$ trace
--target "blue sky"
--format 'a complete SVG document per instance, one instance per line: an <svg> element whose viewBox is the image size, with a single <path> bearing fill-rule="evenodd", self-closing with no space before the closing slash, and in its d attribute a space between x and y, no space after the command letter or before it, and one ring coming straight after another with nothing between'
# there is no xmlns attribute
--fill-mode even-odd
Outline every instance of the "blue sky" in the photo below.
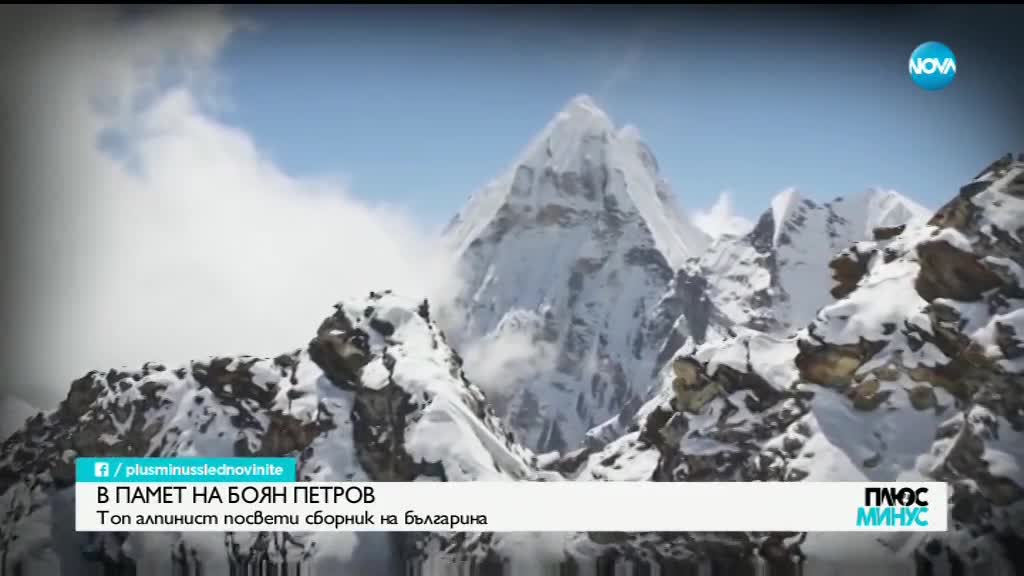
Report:
<svg viewBox="0 0 1024 576"><path fill-rule="evenodd" d="M447 223L473 191L505 169L528 142L575 94L590 93L617 122L638 125L685 208L704 210L727 188L741 213L751 219L767 208L774 193L792 185L822 201L874 185L892 187L934 208L993 159L1009 151L1024 152L1024 45L1018 41L1024 8L921 6L890 7L740 6L655 7L520 7L329 6L229 8L230 15L252 23L221 42L235 26L216 8L20 7L3 32L14 32L0 59L12 82L0 108L19 143L6 170L5 248L15 257L4 320L23 338L0 362L25 399L50 407L66 395L65 383L95 367L139 366L150 359L172 364L213 354L274 355L308 342L309 332L337 300L384 288L407 294L440 294L455 275L432 258L433 236L403 217L410 212L432 231ZM907 78L908 54L926 40L943 41L958 55L958 78L942 93L923 92ZM343 176L350 195L315 178ZM175 319L166 330L152 331L154 318ZM39 350L64 349L59 359L39 357ZM213 85L205 83L210 58L216 56ZM251 152L252 141L274 161ZM400 212L366 204L400 205Z"/></svg>
<svg viewBox="0 0 1024 576"><path fill-rule="evenodd" d="M234 36L218 62L226 104L215 113L221 120L244 129L283 168L293 174L344 176L357 197L406 206L431 226L442 226L473 191L507 167L526 143L574 94L590 93L618 124L635 123L650 145L684 208L707 208L722 190L731 190L739 213L752 218L768 207L770 196L790 185L821 201L876 185L898 190L930 207L937 207L989 162L1007 151L1024 151L1024 140L1002 114L1013 87L1001 78L987 46L969 40L961 21L939 11L925 14L932 24L920 30L905 23L923 19L898 12L862 20L797 13L763 15L742 9L664 14L638 11L593 14L584 8L544 10L335 7L327 9L255 8L235 12L256 26ZM948 89L934 94L919 89L907 76L907 58L919 42L933 39L948 43L958 58L958 76Z"/></svg>

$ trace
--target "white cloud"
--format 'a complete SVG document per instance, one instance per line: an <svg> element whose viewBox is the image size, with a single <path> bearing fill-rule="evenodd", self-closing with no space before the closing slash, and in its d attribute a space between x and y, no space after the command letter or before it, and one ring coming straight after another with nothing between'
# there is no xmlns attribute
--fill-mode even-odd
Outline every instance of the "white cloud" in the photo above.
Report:
<svg viewBox="0 0 1024 576"><path fill-rule="evenodd" d="M335 301L386 287L416 295L428 295L449 275L430 236L398 208L360 203L337 181L291 176L274 164L244 131L219 123L204 106L216 92L215 58L239 25L217 9L189 9L149 12L144 20L125 22L116 10L83 9L79 15L63 14L59 22L44 24L50 43L34 54L18 100L25 146L17 180L29 213L25 246L30 246L33 271L19 282L26 304L19 332L21 357L13 392L48 406L64 396L69 380L93 368L136 366L149 360L173 363L219 354L274 355L306 344Z"/></svg>
<svg viewBox="0 0 1024 576"><path fill-rule="evenodd" d="M519 388L553 369L558 351L557 345L542 339L543 319L534 312L519 309L508 312L496 328L484 338L466 343L463 354L467 377L482 388L494 400L500 405L503 400L513 395Z"/></svg>
<svg viewBox="0 0 1024 576"><path fill-rule="evenodd" d="M750 231L753 226L752 222L736 214L730 191L721 191L718 198L711 208L705 211L697 211L692 214L693 222L712 238L717 238L724 235L741 235Z"/></svg>

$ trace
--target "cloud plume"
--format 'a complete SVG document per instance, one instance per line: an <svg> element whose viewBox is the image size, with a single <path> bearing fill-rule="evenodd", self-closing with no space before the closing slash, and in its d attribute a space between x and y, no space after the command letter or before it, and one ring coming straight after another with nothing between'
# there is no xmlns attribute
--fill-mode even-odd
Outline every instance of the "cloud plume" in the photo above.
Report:
<svg viewBox="0 0 1024 576"><path fill-rule="evenodd" d="M0 70L22 78L17 94L10 97L20 152L9 174L22 210L12 234L21 275L11 285L14 354L5 360L15 394L47 408L64 396L69 380L93 368L136 366L149 360L173 363L219 354L273 355L304 345L336 300L386 287L427 297L449 275L430 235L398 207L376 206L356 199L341 182L287 174L243 131L217 120L217 56L243 24L217 8L155 9L128 16L116 9L84 8L51 20L44 11L23 11L15 15L28 29L17 44L21 51L2 60Z"/></svg>

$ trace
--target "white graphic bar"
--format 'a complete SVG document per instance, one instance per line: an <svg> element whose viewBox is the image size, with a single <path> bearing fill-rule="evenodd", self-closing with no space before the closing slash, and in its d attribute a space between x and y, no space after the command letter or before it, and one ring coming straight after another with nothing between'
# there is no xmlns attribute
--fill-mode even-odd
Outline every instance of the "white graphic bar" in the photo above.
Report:
<svg viewBox="0 0 1024 576"><path fill-rule="evenodd" d="M244 483L76 483L76 530L81 531L413 531L538 532L610 531L623 532L670 531L717 532L740 531L771 532L893 531L938 532L947 530L948 494L945 483L773 482L668 483L650 482L498 482Z"/></svg>

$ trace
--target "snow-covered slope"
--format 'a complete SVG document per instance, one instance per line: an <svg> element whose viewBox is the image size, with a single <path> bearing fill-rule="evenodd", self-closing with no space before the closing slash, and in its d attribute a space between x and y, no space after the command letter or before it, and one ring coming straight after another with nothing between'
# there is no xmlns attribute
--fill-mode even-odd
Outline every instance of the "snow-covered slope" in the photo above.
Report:
<svg viewBox="0 0 1024 576"><path fill-rule="evenodd" d="M445 317L445 329L458 349L467 351L467 370L470 374L500 371L507 377L502 381L485 383L515 430L531 447L545 451L577 446L586 430L640 403L649 385L656 356L678 315L657 319L654 312L683 262L702 253L709 238L679 212L667 185L659 176L656 160L631 127L617 130L609 118L585 95L574 99L539 135L507 173L475 195L450 225L445 237L459 261L463 286ZM480 365L507 357L509 349L527 342L536 347L535 358L548 358L545 365L533 364L525 375L503 365ZM470 354L469 347L482 343L486 353Z"/></svg>
<svg viewBox="0 0 1024 576"><path fill-rule="evenodd" d="M24 574L86 574L105 565L118 566L131 562L143 574L172 574L171 553L202 559L205 574L228 574L224 535L186 534L181 538L164 534L104 535L97 539L73 532L73 468L75 456L183 456L288 455L297 457L300 480L325 481L430 479L451 481L537 479L532 453L516 445L479 390L462 377L461 363L431 319L426 301L417 305L386 293L341 305L325 320L308 347L273 359L244 357L207 359L174 369L149 363L137 372L92 372L73 383L65 400L55 412L37 415L3 444L0 454L0 507L6 514L0 535L0 550L11 568L20 567ZM362 573L384 573L398 569L390 564L400 553L387 535L339 533L275 539L268 551L275 562L284 555L313 569L311 574L332 574L343 568ZM253 535L236 535L243 551L258 547Z"/></svg>
<svg viewBox="0 0 1024 576"><path fill-rule="evenodd" d="M706 276L710 284L709 296L716 306L736 324L766 331L785 333L810 321L817 310L831 301L829 262L835 254L854 242L873 239L876 228L883 234L895 232L891 228L906 225L911 227L923 224L930 214L926 209L893 191L872 189L822 204L803 198L796 190L788 189L775 197L752 231L740 238L727 237L719 238L697 262L689 264L696 274Z"/></svg>
<svg viewBox="0 0 1024 576"><path fill-rule="evenodd" d="M1024 154L1017 161L1004 157L965 187L924 226L906 230L892 237L857 243L836 258L833 265L843 297L821 309L810 325L787 339L748 330L734 339L706 344L692 354L677 354L661 392L640 410L633 430L595 453L574 455L580 480L741 481L831 481L931 479L952 483L952 532L933 539L846 535L843 545L825 535L809 535L800 547L809 565L821 568L826 556L850 574L863 573L851 553L862 561L885 562L895 574L911 572L915 563L937 565L940 574L959 561L979 574L1015 574L1024 568L1019 552L1024 538Z"/></svg>

